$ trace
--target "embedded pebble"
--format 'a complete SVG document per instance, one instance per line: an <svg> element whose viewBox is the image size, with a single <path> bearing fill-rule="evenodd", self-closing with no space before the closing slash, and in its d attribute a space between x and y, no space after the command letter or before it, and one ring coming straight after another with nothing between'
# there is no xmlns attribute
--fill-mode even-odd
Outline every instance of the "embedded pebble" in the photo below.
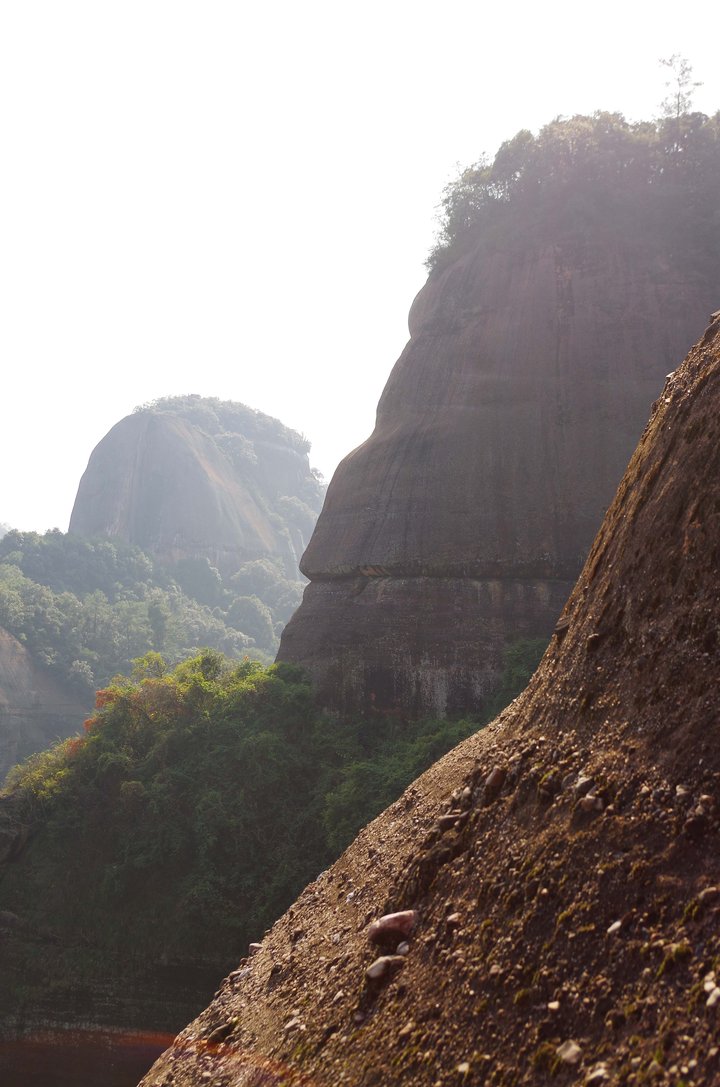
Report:
<svg viewBox="0 0 720 1087"><path fill-rule="evenodd" d="M366 976L368 980L375 981L380 980L389 975L405 964L405 957L396 955L391 955L387 956L382 956L375 960L366 970Z"/></svg>
<svg viewBox="0 0 720 1087"><path fill-rule="evenodd" d="M222 1042L231 1034L234 1028L234 1022L226 1022L215 1028L208 1036L208 1042L215 1044Z"/></svg>
<svg viewBox="0 0 720 1087"><path fill-rule="evenodd" d="M507 769L504 767L495 767L485 780L483 798L487 805L497 798L507 778Z"/></svg>
<svg viewBox="0 0 720 1087"><path fill-rule="evenodd" d="M575 1065L579 1063L582 1057L582 1049L574 1040L568 1039L557 1048L556 1052L558 1057L564 1062L568 1064Z"/></svg>
<svg viewBox="0 0 720 1087"><path fill-rule="evenodd" d="M232 972L228 975L228 980L234 981L241 980L250 975L252 972L250 967L244 967L236 970Z"/></svg>
<svg viewBox="0 0 720 1087"><path fill-rule="evenodd" d="M415 1028L415 1024L414 1020L410 1019L405 1024L398 1033L398 1037L400 1040L404 1040L411 1035Z"/></svg>
<svg viewBox="0 0 720 1087"><path fill-rule="evenodd" d="M385 915L375 921L369 926L368 937L372 943L382 943L389 939L401 937L408 937L417 925L418 915L416 910L408 910Z"/></svg>

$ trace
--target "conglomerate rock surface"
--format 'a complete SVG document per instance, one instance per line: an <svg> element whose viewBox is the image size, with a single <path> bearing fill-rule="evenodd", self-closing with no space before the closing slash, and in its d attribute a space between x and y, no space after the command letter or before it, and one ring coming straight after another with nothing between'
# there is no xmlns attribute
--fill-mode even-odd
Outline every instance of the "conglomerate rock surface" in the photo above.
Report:
<svg viewBox="0 0 720 1087"><path fill-rule="evenodd" d="M479 710L497 680L507 642L550 635L666 375L685 354L716 301L714 278L699 274L639 236L622 239L612 237L520 246L489 253L476 247L432 274L410 310L410 341L393 370L380 401L374 434L341 463L330 485L323 510L300 567L310 580L301 606L283 633L279 658L304 665L315 679L321 703L347 712L397 708L405 712L439 714Z"/></svg>
<svg viewBox="0 0 720 1087"><path fill-rule="evenodd" d="M494 1085L591 1084L595 1087L651 1083L711 1087L720 1080L718 1017L720 1013L720 755L716 693L720 645L720 318L666 383L541 664L527 689L494 723L449 753L364 831L333 867L321 875L263 938L259 949L223 982L211 1006L181 1034L143 1080L144 1087L280 1087ZM370 924L393 911L412 911L412 928L373 945Z"/></svg>

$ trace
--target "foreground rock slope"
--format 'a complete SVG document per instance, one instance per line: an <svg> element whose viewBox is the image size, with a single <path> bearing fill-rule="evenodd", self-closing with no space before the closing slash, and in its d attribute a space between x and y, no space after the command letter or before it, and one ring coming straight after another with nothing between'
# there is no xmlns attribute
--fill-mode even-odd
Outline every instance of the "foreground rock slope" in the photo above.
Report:
<svg viewBox="0 0 720 1087"><path fill-rule="evenodd" d="M469 1085L672 1083L706 1087L719 1082L720 949L719 756L716 689L720 648L720 321L716 319L679 369L669 377L539 668L526 691L494 723L442 759L363 832L333 867L318 878L221 986L211 1007L184 1031L143 1080L145 1087L372 1084ZM372 923L399 910L405 918L368 931Z"/></svg>

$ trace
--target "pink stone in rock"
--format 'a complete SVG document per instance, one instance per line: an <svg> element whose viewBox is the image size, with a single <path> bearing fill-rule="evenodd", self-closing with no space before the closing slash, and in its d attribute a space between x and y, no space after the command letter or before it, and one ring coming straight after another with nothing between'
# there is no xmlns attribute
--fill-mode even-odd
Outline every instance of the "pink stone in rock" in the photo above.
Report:
<svg viewBox="0 0 720 1087"><path fill-rule="evenodd" d="M499 794L507 778L507 769L504 767L495 767L488 776L485 782L484 789L484 799L485 803L491 803Z"/></svg>
<svg viewBox="0 0 720 1087"><path fill-rule="evenodd" d="M418 918L417 911L413 910L407 910L385 915L375 921L369 926L368 937L372 943L381 943L399 937L409 937L416 926Z"/></svg>

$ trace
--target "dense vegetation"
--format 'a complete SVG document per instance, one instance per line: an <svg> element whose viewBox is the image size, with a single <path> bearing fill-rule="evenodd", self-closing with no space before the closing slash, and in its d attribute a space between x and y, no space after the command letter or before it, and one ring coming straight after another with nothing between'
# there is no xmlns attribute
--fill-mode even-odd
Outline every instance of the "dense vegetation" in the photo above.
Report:
<svg viewBox="0 0 720 1087"><path fill-rule="evenodd" d="M115 541L89 541L54 530L42 535L11 530L0 539L0 624L18 638L43 665L81 694L92 694L96 687L104 685L116 674L129 672L132 660L154 649L175 663L207 645L239 660L248 655L267 661L276 649L280 630L301 600L303 583L288 579L278 565L268 558L247 562L226 582L206 560L186 560L170 572L141 550Z"/></svg>
<svg viewBox="0 0 720 1087"><path fill-rule="evenodd" d="M476 721L406 723L381 717L352 722L327 717L314 706L310 686L296 666L230 662L208 649L170 671L153 651L136 663L132 678L118 679L98 693L96 707L82 734L33 757L10 773L4 801L33 830L29 846L0 876L3 905L33 928L53 930L56 950L29 947L19 967L28 1001L34 1001L26 967L35 954L59 956L58 970L86 982L107 970L106 954L117 954L123 962L150 960L229 967L294 898L305 883L337 856L364 824L393 800L413 778L480 724ZM517 675L519 658L532 670L540 647L525 642L509 654L505 682L523 686L528 674ZM38 973L38 987L47 979L47 967Z"/></svg>
<svg viewBox="0 0 720 1087"><path fill-rule="evenodd" d="M682 101L675 112L657 121L630 123L620 114L603 112L552 121L535 136L526 129L501 145L492 163L486 157L464 171L444 192L441 231L428 265L438 268L472 246L503 247L573 239L577 244L601 231L654 237L659 245L674 244L700 272L708 264L714 268L720 246L720 112L710 118L700 113L680 112Z"/></svg>

